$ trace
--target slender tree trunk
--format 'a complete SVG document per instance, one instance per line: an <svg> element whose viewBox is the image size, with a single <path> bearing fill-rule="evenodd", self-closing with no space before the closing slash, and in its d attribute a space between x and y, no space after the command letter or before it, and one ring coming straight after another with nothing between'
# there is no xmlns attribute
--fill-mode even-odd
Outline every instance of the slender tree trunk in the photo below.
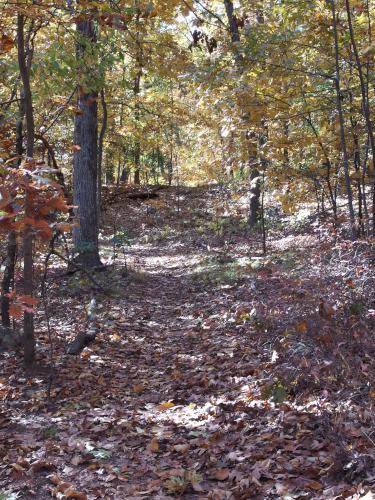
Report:
<svg viewBox="0 0 375 500"><path fill-rule="evenodd" d="M350 177L349 163L345 133L345 125L341 99L340 75L339 52L339 47L337 25L335 0L331 0L332 23L334 38L335 62L335 74L334 81L336 93L337 113L338 111L340 130L340 138L342 151L345 180L351 229L353 239L356 239L355 214L353 204L353 198Z"/></svg>
<svg viewBox="0 0 375 500"><path fill-rule="evenodd" d="M97 194L98 182L97 170L98 166L98 118L97 105L98 93L94 90L87 90L85 86L79 86L78 107L82 113L75 115L75 140L76 150L74 154L73 187L73 204L77 206L76 213L79 224L73 231L73 235L75 250L79 263L86 267L95 267L101 265L98 244L98 198ZM78 42L77 47L77 61L83 61L83 70L87 75L88 71L85 55L86 51L91 45L96 43L96 34L93 20L82 20L77 23Z"/></svg>
<svg viewBox="0 0 375 500"><path fill-rule="evenodd" d="M5 264L5 268L2 281L1 288L2 295L1 300L1 307L2 325L6 327L10 327L11 325L9 313L9 299L8 295L10 291L14 278L15 267L16 259L17 245L16 234L14 231L11 231L8 236L7 245L7 251Z"/></svg>
<svg viewBox="0 0 375 500"><path fill-rule="evenodd" d="M375 142L372 123L371 120L371 112L365 80L359 55L353 28L350 4L349 0L345 0L348 22L350 38L355 60L360 83L362 102L362 113L365 119L368 135L373 157L375 160ZM373 211L372 215L373 217L372 232L375 237L375 183L374 185Z"/></svg>
<svg viewBox="0 0 375 500"><path fill-rule="evenodd" d="M26 162L32 162L34 151L34 144L35 132L32 97L30 83L30 63L28 66L26 57L24 31L25 20L23 14L18 14L17 19L18 64L24 93L24 100L26 123ZM24 289L24 294L32 296L34 292L33 275L33 232L31 226L27 225L24 231L23 241ZM28 312L24 313L23 335L24 361L26 366L32 366L35 360L35 346L34 323L33 313ZM30 195L26 189L25 202L25 217L33 217Z"/></svg>
<svg viewBox="0 0 375 500"><path fill-rule="evenodd" d="M260 200L261 191L260 174L258 169L254 160L254 156L251 151L249 158L249 175L248 179L249 191L249 204L248 223L251 228L259 222L261 213L261 198ZM244 61L242 55L239 51L240 35L237 22L234 13L234 8L232 0L224 0L224 5L226 13L231 40L235 50L234 55L237 69L240 74L243 72L243 65Z"/></svg>
<svg viewBox="0 0 375 500"><path fill-rule="evenodd" d="M138 127L139 127L140 117L140 112L139 97L140 91L141 79L143 72L143 52L141 39L140 32L140 10L137 4L137 8L136 25L137 26L136 33L136 62L138 67L134 82L133 92L135 97L135 119ZM141 157L141 147L139 139L137 138L134 149L134 161L135 165L134 180L134 184L139 185L140 183Z"/></svg>
<svg viewBox="0 0 375 500"><path fill-rule="evenodd" d="M139 99L141 76L142 76L141 57L139 54L137 57L140 68L135 78L134 82L134 86L133 90L136 101L135 108L135 118L137 125L140 120L140 109L138 99ZM137 138L134 148L134 162L135 166L134 179L134 184L139 185L140 183L140 172L141 148L139 140Z"/></svg>
<svg viewBox="0 0 375 500"><path fill-rule="evenodd" d="M98 191L97 193L98 199L97 203L98 207L98 217L100 218L101 197L102 189L102 171L103 155L103 151L104 139L107 127L108 118L107 105L105 98L105 93L102 89L100 95L101 100L102 112L102 120L100 132L99 136L98 151Z"/></svg>
<svg viewBox="0 0 375 500"><path fill-rule="evenodd" d="M8 236L7 243L7 249L4 272L1 287L1 309L2 325L9 328L11 324L9 313L9 299L8 295L11 289L11 286L14 281L17 247L17 240L15 231L11 231ZM25 113L24 106L24 94L22 89L20 93L19 106L19 115L16 124L16 150L17 154L16 167L19 167L22 160L23 150L23 122Z"/></svg>
<svg viewBox="0 0 375 500"><path fill-rule="evenodd" d="M134 161L135 165L134 180L134 184L139 185L140 183L140 153L141 155L140 147L140 143L136 142L134 150Z"/></svg>

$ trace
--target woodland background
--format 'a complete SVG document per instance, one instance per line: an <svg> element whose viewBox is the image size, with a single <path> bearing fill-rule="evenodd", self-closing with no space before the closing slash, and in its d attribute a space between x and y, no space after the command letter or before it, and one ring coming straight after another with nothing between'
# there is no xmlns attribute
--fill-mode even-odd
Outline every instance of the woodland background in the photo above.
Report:
<svg viewBox="0 0 375 500"><path fill-rule="evenodd" d="M0 165L1 331L0 498L166 498L170 497L223 499L272 498L372 498L374 475L374 328L375 146L373 116L375 102L374 41L375 2L371 0L221 0L90 1L2 0L0 4Z"/></svg>

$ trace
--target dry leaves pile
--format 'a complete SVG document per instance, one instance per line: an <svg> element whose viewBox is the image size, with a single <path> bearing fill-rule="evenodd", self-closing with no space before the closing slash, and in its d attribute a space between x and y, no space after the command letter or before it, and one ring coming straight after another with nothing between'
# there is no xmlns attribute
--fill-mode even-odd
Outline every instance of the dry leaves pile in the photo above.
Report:
<svg viewBox="0 0 375 500"><path fill-rule="evenodd" d="M187 189L179 213L174 189L162 191L158 200L124 200L119 196L106 213L103 241L107 241L109 255L111 229L122 222L132 238L130 247L126 249L127 269L119 257L115 266L95 277L112 295L100 295L98 317L100 333L97 340L78 357L68 357L63 350L84 322L84 307L92 285L82 275L62 276L62 269L53 267L49 279L50 310L55 340L55 360L50 403L45 398L49 369L26 377L15 354L3 355L0 383L1 412L0 417L0 498L16 498L137 499L185 498L189 499L370 498L375 489L374 379L375 357L372 335L374 324L371 291L374 281L371 241L352 249L345 241L334 246L327 238L319 241L311 231L299 235L299 248L280 247L285 234L273 233L268 256L259 255L259 242L242 231L215 232L215 204L220 203L220 192ZM42 366L47 365L48 345L43 315L37 318Z"/></svg>

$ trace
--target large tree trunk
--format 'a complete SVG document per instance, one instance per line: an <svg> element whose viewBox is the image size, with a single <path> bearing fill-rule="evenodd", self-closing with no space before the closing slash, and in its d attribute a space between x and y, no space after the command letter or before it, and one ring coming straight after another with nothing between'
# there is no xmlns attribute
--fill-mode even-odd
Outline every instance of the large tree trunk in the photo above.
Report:
<svg viewBox="0 0 375 500"><path fill-rule="evenodd" d="M31 162L33 157L34 149L35 130L31 89L30 84L30 65L27 60L25 50L24 25L24 16L18 13L17 20L17 30L18 60L20 75L23 87L26 122L26 150L27 162ZM24 271L24 295L32 296L34 291L33 276L33 230L29 224L25 228L23 237ZM24 361L26 366L31 366L35 360L35 346L34 321L33 314L25 311L24 314L23 345L24 349ZM33 214L28 191L26 189L25 202L25 216L32 218Z"/></svg>
<svg viewBox="0 0 375 500"><path fill-rule="evenodd" d="M97 106L98 92L79 86L78 107L80 111L75 118L75 144L73 182L73 204L77 206L76 213L79 225L73 231L74 244L78 262L85 267L95 267L101 265L98 247L98 199L97 195L98 143L97 137L98 129L98 117ZM87 76L88 70L85 60L85 53L90 45L96 42L96 35L93 20L85 20L77 22L77 32L78 36L77 55L78 61L83 61L83 71Z"/></svg>

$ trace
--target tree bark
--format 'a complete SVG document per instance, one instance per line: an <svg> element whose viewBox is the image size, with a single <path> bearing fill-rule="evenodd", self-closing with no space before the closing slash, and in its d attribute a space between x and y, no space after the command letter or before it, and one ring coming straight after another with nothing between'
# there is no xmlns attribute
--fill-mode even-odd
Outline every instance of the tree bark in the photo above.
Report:
<svg viewBox="0 0 375 500"><path fill-rule="evenodd" d="M350 38L360 83L362 102L362 113L365 119L365 120L374 162L375 156L375 142L372 123L371 120L371 114L370 105L363 72L355 37L353 28L352 19L349 0L345 0L346 10L347 14ZM372 214L373 218L372 231L374 237L375 235L375 183L374 185L373 212Z"/></svg>
<svg viewBox="0 0 375 500"><path fill-rule="evenodd" d="M10 304L8 295L11 289L11 286L14 280L14 276L16 260L17 246L17 240L15 231L11 231L8 236L7 243L7 249L4 272L1 287L1 309L2 325L6 327L10 327L9 304ZM19 115L16 124L16 154L17 152L16 166L17 168L21 164L23 152L23 122L25 113L24 108L24 94L22 89L20 93L19 106Z"/></svg>
<svg viewBox="0 0 375 500"><path fill-rule="evenodd" d="M141 79L143 72L143 54L142 43L140 37L140 28L139 24L140 18L140 10L137 5L136 27L137 25L136 38L136 43L137 47L136 52L136 63L138 67L136 75L134 81L134 85L133 90L135 98L135 119L138 127L139 127L140 117L140 112L139 99ZM134 180L134 184L139 185L140 183L141 157L141 147L139 139L137 138L134 149L134 161L135 165Z"/></svg>
<svg viewBox="0 0 375 500"><path fill-rule="evenodd" d="M261 191L260 174L257 167L256 154L249 153L249 175L248 179L249 189L249 202L248 223L250 227L255 226L260 220L261 210ZM240 74L243 72L243 65L244 61L242 55L239 51L240 35L237 22L234 13L234 8L232 0L224 0L224 4L227 17L231 40L235 50L234 55L237 69Z"/></svg>
<svg viewBox="0 0 375 500"><path fill-rule="evenodd" d="M334 82L336 93L337 113L338 111L340 130L340 138L342 151L345 180L347 195L348 207L352 236L354 240L356 238L355 215L353 204L353 198L350 179L349 160L345 132L345 125L341 99L340 73L339 54L339 47L337 25L335 0L331 0L332 23L334 38L335 64L335 73Z"/></svg>
<svg viewBox="0 0 375 500"><path fill-rule="evenodd" d="M103 153L104 139L107 127L108 118L107 105L105 98L104 90L101 90L100 96L101 100L102 112L102 120L100 132L99 136L98 151L98 194L97 192L98 200L98 217L100 218L101 195L102 189L102 173Z"/></svg>
<svg viewBox="0 0 375 500"><path fill-rule="evenodd" d="M73 239L78 262L85 267L95 267L101 265L98 244L98 198L97 194L98 184L98 120L97 103L98 95L97 91L79 86L78 106L80 113L75 116L75 141L76 149L74 155L73 186L73 204L78 207L75 212L79 225L73 231ZM93 20L82 20L77 23L78 42L77 47L77 61L83 60L84 67L82 69L87 76L89 71L85 62L85 52L89 46L96 43L96 34Z"/></svg>
<svg viewBox="0 0 375 500"><path fill-rule="evenodd" d="M30 64L27 64L25 49L24 26L24 16L18 13L17 20L17 32L18 60L19 68L24 94L24 100L26 123L26 162L31 162L33 157L34 151L35 128L34 121L32 97L30 83ZM34 291L33 276L33 234L31 226L27 225L25 228L23 237L24 293L26 295L32 296ZM25 365L29 367L32 366L35 360L35 345L34 322L33 314L25 311L23 325L23 337L24 359ZM33 215L28 191L26 189L25 202L25 217L32 217Z"/></svg>

